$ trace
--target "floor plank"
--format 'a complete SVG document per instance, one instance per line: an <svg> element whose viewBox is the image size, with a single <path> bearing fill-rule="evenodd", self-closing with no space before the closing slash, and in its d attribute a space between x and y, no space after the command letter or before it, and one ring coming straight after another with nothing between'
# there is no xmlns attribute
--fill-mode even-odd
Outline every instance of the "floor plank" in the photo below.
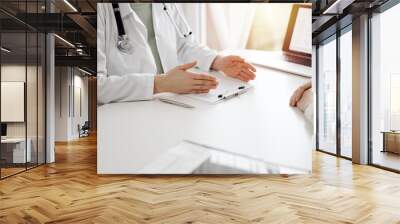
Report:
<svg viewBox="0 0 400 224"><path fill-rule="evenodd" d="M400 175L369 166L354 165L349 161L318 152L313 153L313 173L309 175L270 175L169 176L96 175L96 138L92 137L68 143L58 143L56 147L56 163L39 167L21 174L0 181L0 223L212 223L400 223Z"/></svg>

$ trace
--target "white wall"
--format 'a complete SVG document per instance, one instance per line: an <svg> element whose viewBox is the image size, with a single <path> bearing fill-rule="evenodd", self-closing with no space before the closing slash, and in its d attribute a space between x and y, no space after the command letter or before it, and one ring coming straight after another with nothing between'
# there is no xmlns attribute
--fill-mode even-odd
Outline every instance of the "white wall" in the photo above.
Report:
<svg viewBox="0 0 400 224"><path fill-rule="evenodd" d="M69 118L69 102L68 104L69 99L68 90L70 82L69 69L68 67L56 67L55 70L55 141L68 141L69 137L68 133L69 131L68 116Z"/></svg>
<svg viewBox="0 0 400 224"><path fill-rule="evenodd" d="M14 82L14 81L27 83L26 82L25 77L26 73L26 69L28 69L28 72L34 68L30 66L26 67L24 66L26 65L11 64L7 64L9 65L2 65L1 68L1 81L4 82ZM8 136L11 137L21 137L25 136L25 127L24 122L10 122L12 123L8 123ZM8 108L2 108L3 114L6 109ZM6 97L7 96L2 96L2 98ZM20 108L23 110L24 112L24 108Z"/></svg>
<svg viewBox="0 0 400 224"><path fill-rule="evenodd" d="M79 72L78 76L75 69L74 82L74 90L75 90L74 94L76 94L74 97L75 103L74 109L76 113L72 112L71 127L72 127L71 131L71 134L73 138L77 138L79 137L78 128L78 124L82 126L86 120L87 122L88 120L88 78L86 77L81 76ZM77 102L77 95L78 95L77 90L80 90L80 96L81 114L77 105L80 102Z"/></svg>
<svg viewBox="0 0 400 224"><path fill-rule="evenodd" d="M2 65L1 68L1 81L18 81L25 82L25 79L26 69L25 65L11 64L7 65ZM12 123L7 123L7 137L25 137L25 122L10 122ZM7 108L3 108L0 110L4 110ZM28 67L28 70L30 70L30 67Z"/></svg>
<svg viewBox="0 0 400 224"><path fill-rule="evenodd" d="M4 110L1 110L1 122L24 122L24 118L25 86L25 82L7 82L1 81L1 108L4 108Z"/></svg>
<svg viewBox="0 0 400 224"><path fill-rule="evenodd" d="M79 138L78 125L83 125L84 122L88 120L88 78L84 76L79 70L69 67L56 67L56 75L55 108L55 120L56 125L55 130L55 141L68 141ZM80 90L80 98L81 102L79 103L79 98L77 97L79 94L77 90ZM81 104L81 114L79 111L79 107L76 106Z"/></svg>
<svg viewBox="0 0 400 224"><path fill-rule="evenodd" d="M29 66L14 64L1 65L1 81L5 82L10 81L26 82L25 77L26 79L26 72L27 72L29 84L31 86L36 86L36 80L34 80L29 76L36 75L36 67L32 66ZM27 103L30 108L27 108L28 132L28 138L30 133L34 132L30 130L36 130L36 126L37 114L32 112L36 110L36 106L37 108L36 101L37 101L36 96L36 88L27 88ZM8 137L25 137L25 130L26 122L8 122L7 133ZM2 110L6 110L8 108L2 108ZM30 103L35 102L32 104Z"/></svg>

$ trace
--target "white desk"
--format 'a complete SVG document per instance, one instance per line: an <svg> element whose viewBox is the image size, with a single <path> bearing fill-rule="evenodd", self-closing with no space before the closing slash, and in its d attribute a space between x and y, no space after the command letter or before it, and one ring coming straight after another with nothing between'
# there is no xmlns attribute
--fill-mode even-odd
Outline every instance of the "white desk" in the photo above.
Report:
<svg viewBox="0 0 400 224"><path fill-rule="evenodd" d="M25 138L4 138L6 139L1 139L1 143L3 147L7 147L7 148L2 148L2 152L5 152L6 150L10 150L12 151L12 163L21 163L30 162L31 160L31 147L32 143L30 138L27 138L27 143L29 144L25 144ZM12 146L12 148L11 149L7 146ZM27 145L26 150L25 149L25 145Z"/></svg>
<svg viewBox="0 0 400 224"><path fill-rule="evenodd" d="M312 159L312 125L306 122L303 114L297 109L289 106L289 99L294 90L310 79L260 67L257 67L258 71L256 80L254 81L255 87L245 94L218 104L212 105L194 101L196 109L188 109L164 103L157 100L108 104L98 107L98 151L97 155L98 161L97 167L99 174L133 174L140 173L140 170L168 149L177 145L185 139L260 159L276 164L292 167L307 172L311 171Z"/></svg>

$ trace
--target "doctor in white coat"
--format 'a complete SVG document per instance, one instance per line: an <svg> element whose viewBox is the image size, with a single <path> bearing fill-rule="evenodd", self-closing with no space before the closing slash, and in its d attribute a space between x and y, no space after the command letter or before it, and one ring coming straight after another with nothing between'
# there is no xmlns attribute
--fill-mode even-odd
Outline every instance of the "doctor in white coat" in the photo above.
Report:
<svg viewBox="0 0 400 224"><path fill-rule="evenodd" d="M216 52L196 42L191 33L190 29L176 5L172 3L120 3L114 5L115 11L111 3L99 3L97 13L97 54L98 102L102 104L114 102L145 100L151 99L155 93L170 92L182 94L187 93L205 93L219 85L215 78L206 74L195 74L186 70L196 66L204 71L215 70L221 71L227 75L247 82L255 78L255 68L243 59L237 56L221 56ZM118 38L120 33L117 24L117 15L114 11L120 14L125 34L129 38L127 42L129 50L123 52L117 46Z"/></svg>

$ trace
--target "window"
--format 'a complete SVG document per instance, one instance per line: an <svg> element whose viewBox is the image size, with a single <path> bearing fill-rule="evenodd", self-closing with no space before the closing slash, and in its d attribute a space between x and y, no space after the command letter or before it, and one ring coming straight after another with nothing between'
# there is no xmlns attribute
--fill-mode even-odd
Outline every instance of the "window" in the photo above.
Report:
<svg viewBox="0 0 400 224"><path fill-rule="evenodd" d="M340 37L340 123L340 154L345 157L352 158L352 36L351 25L345 29Z"/></svg>
<svg viewBox="0 0 400 224"><path fill-rule="evenodd" d="M347 158L352 158L352 28L350 24L339 32L340 36L332 36L320 44L318 50L318 127L318 149L322 151L332 153ZM341 123L338 125L338 120Z"/></svg>
<svg viewBox="0 0 400 224"><path fill-rule="evenodd" d="M334 36L332 40L326 43L319 46L318 51L318 120L318 149L324 151L332 153L336 153L336 83L336 40Z"/></svg>
<svg viewBox="0 0 400 224"><path fill-rule="evenodd" d="M400 129L400 64L398 59L398 55L400 51L400 45L397 43L400 38L400 34L395 27L398 27L398 21L400 21L400 6L399 4L379 14L374 14L371 20L372 47L371 52L372 67L371 76L371 97L370 101L371 105L370 118L372 122L370 131L371 135L372 145L370 159L373 164L396 170L400 170L400 133L398 132Z"/></svg>

